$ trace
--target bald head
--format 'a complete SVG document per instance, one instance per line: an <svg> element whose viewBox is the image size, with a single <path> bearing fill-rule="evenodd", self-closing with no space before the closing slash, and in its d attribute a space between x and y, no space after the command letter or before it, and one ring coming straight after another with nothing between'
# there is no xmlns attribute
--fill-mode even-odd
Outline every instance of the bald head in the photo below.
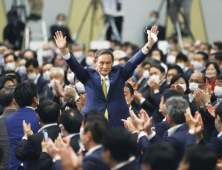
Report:
<svg viewBox="0 0 222 170"><path fill-rule="evenodd" d="M205 83L205 77L203 73L200 72L196 72L192 74L190 78L190 84L191 82L200 83Z"/></svg>

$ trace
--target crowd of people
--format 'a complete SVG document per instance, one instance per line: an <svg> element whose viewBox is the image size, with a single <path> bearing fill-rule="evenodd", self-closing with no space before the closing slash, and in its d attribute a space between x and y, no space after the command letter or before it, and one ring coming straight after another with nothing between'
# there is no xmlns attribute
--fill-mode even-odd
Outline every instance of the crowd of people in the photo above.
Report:
<svg viewBox="0 0 222 170"><path fill-rule="evenodd" d="M147 42L142 48L130 42L121 43L117 41L111 41L111 49L90 49L86 52L84 43L72 41L67 29L55 32L54 37L37 52L29 49L23 51L17 46L8 46L8 42L0 44L0 67L1 71L0 80L0 169L5 170L15 170L19 169L42 170L57 169L72 170L135 170L139 169L146 170L207 170L222 169L222 123L222 42L215 42L211 45L197 40L194 44L185 44L181 50L177 41L173 36L167 39L168 43L167 54L163 53L155 44L159 33L157 27L152 27L148 35ZM57 17L60 26L65 17L61 15ZM52 33L60 27L51 27Z"/></svg>

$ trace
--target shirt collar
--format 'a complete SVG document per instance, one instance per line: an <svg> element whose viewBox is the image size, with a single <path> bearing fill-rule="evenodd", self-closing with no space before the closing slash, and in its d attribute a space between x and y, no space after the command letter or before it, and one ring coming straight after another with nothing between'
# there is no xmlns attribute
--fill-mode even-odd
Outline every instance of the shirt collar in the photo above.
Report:
<svg viewBox="0 0 222 170"><path fill-rule="evenodd" d="M222 133L221 131L217 136L217 137L221 137Z"/></svg>
<svg viewBox="0 0 222 170"><path fill-rule="evenodd" d="M38 131L39 132L43 131L44 129L48 127L57 125L57 123L50 123L52 124L47 124L41 127Z"/></svg>
<svg viewBox="0 0 222 170"><path fill-rule="evenodd" d="M36 79L34 81L35 84L37 84L37 82L40 76L40 73L38 73Z"/></svg>
<svg viewBox="0 0 222 170"><path fill-rule="evenodd" d="M102 145L97 145L95 146L91 148L90 148L86 154L86 156L90 155L91 154L95 151L100 148L102 148Z"/></svg>
<svg viewBox="0 0 222 170"><path fill-rule="evenodd" d="M29 108L35 111L35 109L33 107L27 106L24 108Z"/></svg>
<svg viewBox="0 0 222 170"><path fill-rule="evenodd" d="M178 124L178 125L171 127L168 131L168 137L172 136L175 132L177 129L183 125L185 124Z"/></svg>
<svg viewBox="0 0 222 170"><path fill-rule="evenodd" d="M74 133L76 134L71 134L65 137L65 139L70 139L74 136L79 135L79 133Z"/></svg>
<svg viewBox="0 0 222 170"><path fill-rule="evenodd" d="M190 104L194 99L194 97L192 93L191 93L188 95L189 99Z"/></svg>
<svg viewBox="0 0 222 170"><path fill-rule="evenodd" d="M110 170L117 170L124 166L128 164L134 160L135 160L135 159L134 155L133 157L130 157L129 160L122 162L118 164L114 167Z"/></svg>

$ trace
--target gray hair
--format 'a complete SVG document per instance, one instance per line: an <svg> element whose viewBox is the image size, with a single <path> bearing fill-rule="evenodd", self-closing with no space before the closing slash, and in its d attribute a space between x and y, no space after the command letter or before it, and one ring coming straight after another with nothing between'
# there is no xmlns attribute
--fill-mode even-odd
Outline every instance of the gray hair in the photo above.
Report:
<svg viewBox="0 0 222 170"><path fill-rule="evenodd" d="M64 72L62 68L58 67L53 67L50 71L50 75L52 72L59 71L61 76L64 77Z"/></svg>
<svg viewBox="0 0 222 170"><path fill-rule="evenodd" d="M179 124L185 123L185 115L184 115L186 111L186 110L189 106L189 104L187 100L182 97L170 97L166 102L166 112L174 123Z"/></svg>

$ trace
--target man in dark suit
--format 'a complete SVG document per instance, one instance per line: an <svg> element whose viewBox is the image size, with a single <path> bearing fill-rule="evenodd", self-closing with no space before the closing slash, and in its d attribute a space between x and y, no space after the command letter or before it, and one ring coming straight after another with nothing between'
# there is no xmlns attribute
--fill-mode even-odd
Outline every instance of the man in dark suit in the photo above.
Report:
<svg viewBox="0 0 222 170"><path fill-rule="evenodd" d="M43 102L38 106L37 111L37 118L38 120L41 125L41 129L39 129L38 133L34 134L33 133L29 127L24 121L23 123L24 135L16 150L15 154L17 159L23 161L27 162L27 169L30 169L35 170L39 169L38 164L38 160L41 154L41 143L43 139L47 140L47 138L51 138L54 141L58 136L60 132L60 129L57 123L60 113L60 109L59 105L53 102L48 100ZM46 137L44 133L47 133L47 137Z"/></svg>
<svg viewBox="0 0 222 170"><path fill-rule="evenodd" d="M186 109L190 107L189 106L188 102L182 97L172 97L166 101L166 115L167 113L166 119L170 127L165 133L161 139L157 134L156 136L156 132L151 129L152 125L151 120L149 119L146 124L145 128L148 136L147 137L142 135L143 134L139 134L139 142L142 145L146 144L148 147L149 143L156 143L161 141L167 145L171 146L176 151L177 155L176 154L177 160L177 164L178 164L182 157L184 152L186 139L188 131L188 127L186 123L184 113L185 115ZM141 133L145 133L142 130Z"/></svg>
<svg viewBox="0 0 222 170"><path fill-rule="evenodd" d="M47 85L47 82L40 73L39 63L38 63L37 59L31 59L27 61L25 65L27 70L27 76L29 80L29 81L37 85L38 89L38 93L40 100L41 103L43 101L42 97L44 93L44 89Z"/></svg>
<svg viewBox="0 0 222 170"><path fill-rule="evenodd" d="M82 164L82 169L85 170L109 170L109 167L103 163L102 158L102 140L104 135L104 131L109 128L108 127L108 122L99 110L92 110L86 114L80 130L81 141L84 146L85 150L87 151L84 156ZM61 161L59 160L57 161L56 161L52 168L54 170L61 170Z"/></svg>
<svg viewBox="0 0 222 170"><path fill-rule="evenodd" d="M110 129L104 136L102 144L103 146L103 161L108 165L110 169L119 170L138 170L140 169L136 162L135 161L134 153L136 146L136 141L131 134L124 129L122 128L113 128L115 129Z"/></svg>
<svg viewBox="0 0 222 170"><path fill-rule="evenodd" d="M70 145L76 153L78 153L80 149L79 143L80 137L79 133L83 118L82 119L82 114L76 109L71 109L63 111L60 117L61 131L65 139L69 139L70 141ZM41 155L39 159L39 163L38 165L40 169L51 169L53 162L51 158L48 154L47 152L42 151Z"/></svg>
<svg viewBox="0 0 222 170"><path fill-rule="evenodd" d="M17 86L14 93L15 102L18 104L19 108L17 112L7 117L5 121L10 144L11 151L10 154L9 169L11 170L18 169L21 165L22 161L17 160L15 156L15 151L17 147L23 136L23 125L22 127L23 121L25 121L31 124L32 129L33 133L36 133L40 128L39 122L37 121L36 117L36 113L34 109L36 108L39 102L38 101L37 87L35 84L31 83L22 83L18 85Z"/></svg>
<svg viewBox="0 0 222 170"><path fill-rule="evenodd" d="M4 110L3 114L0 117L0 147L2 147L3 151L3 159L0 163L0 169L8 169L8 164L10 157L10 148L8 136L6 129L5 123L5 119L9 116L16 112L18 107L14 100L14 93L15 87L5 87L7 88L3 88L0 92L0 103Z"/></svg>
<svg viewBox="0 0 222 170"><path fill-rule="evenodd" d="M82 112L85 113L92 109L99 109L104 115L108 119L110 126L114 127L119 126L123 126L121 119L126 119L129 114L129 110L124 97L124 93L123 89L126 81L132 76L134 71L138 64L139 64L145 59L146 55L155 42L155 40L151 37L151 33L148 37L148 43L138 52L123 66L119 65L113 66L114 57L111 51L104 49L97 51L96 56L94 62L97 69L85 68L82 67L68 50L66 47L66 38L64 38L61 32L56 32L55 36L55 40L57 45L72 71L74 72L79 81L83 83L85 87L86 95L87 96L84 107ZM156 26L151 29L152 34L155 39L158 32Z"/></svg>
<svg viewBox="0 0 222 170"><path fill-rule="evenodd" d="M161 114L158 114L159 110L159 105L162 94L168 87L167 82L165 78L166 75L165 70L162 66L158 64L155 64L151 66L150 71L150 76L149 81L145 87L141 90L141 93L135 93L134 96L134 101L138 104L140 104L141 108L142 108L147 111L147 112L150 116L153 115L155 124L160 123L164 118L165 117Z"/></svg>

